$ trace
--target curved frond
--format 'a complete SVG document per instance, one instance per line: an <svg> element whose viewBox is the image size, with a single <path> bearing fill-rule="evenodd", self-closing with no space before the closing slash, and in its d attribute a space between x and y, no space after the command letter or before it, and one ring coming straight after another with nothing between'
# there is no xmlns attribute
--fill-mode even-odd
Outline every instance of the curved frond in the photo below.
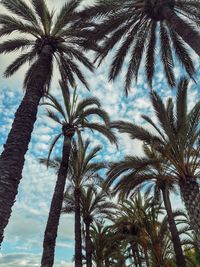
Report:
<svg viewBox="0 0 200 267"><path fill-rule="evenodd" d="M22 50L28 47L29 46L33 45L33 42L28 39L24 39L20 38L22 39L14 39L6 41L0 44L0 53L7 53L16 51L20 49Z"/></svg>
<svg viewBox="0 0 200 267"><path fill-rule="evenodd" d="M85 128L89 128L90 130L94 130L100 133L106 137L111 143L116 144L117 144L117 139L114 133L112 133L112 132L109 128L104 125L96 123L93 123L85 122L84 125Z"/></svg>
<svg viewBox="0 0 200 267"><path fill-rule="evenodd" d="M38 23L33 11L32 10L24 1L20 0L2 0L1 3L1 4L11 12L19 16L23 19L31 23L31 24L35 26L35 25L38 26Z"/></svg>

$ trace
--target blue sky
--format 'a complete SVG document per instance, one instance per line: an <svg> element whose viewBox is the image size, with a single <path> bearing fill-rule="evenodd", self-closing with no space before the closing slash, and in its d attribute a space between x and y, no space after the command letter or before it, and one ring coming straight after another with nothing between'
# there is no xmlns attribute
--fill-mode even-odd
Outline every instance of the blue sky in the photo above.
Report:
<svg viewBox="0 0 200 267"><path fill-rule="evenodd" d="M43 166L38 163L38 158L47 156L49 145L54 135L58 130L56 125L45 117L45 107L40 107L37 120L29 147L23 172L23 178L20 184L19 191L9 224L6 229L5 236L0 255L0 267L4 267L39 266L42 248L43 234L45 226L56 177L52 170L48 170ZM145 78L142 71L140 72L137 85L133 83L128 99L124 96L123 87L124 68L120 76L115 83L107 83L107 77L108 67L111 60L111 54L103 63L101 67L93 74L87 72L86 75L91 88L90 92L78 85L78 92L80 97L92 95L99 98L103 106L110 115L113 120L120 119L125 119L141 124L141 114L147 114L154 117L148 96L148 90ZM0 121L0 152L8 134L13 120L14 114L23 96L22 86L23 76L27 66L17 73L11 78L5 80L2 76L3 70L12 60L15 55L0 55ZM61 217L57 242L55 262L55 267L72 267L73 248L74 240L73 215L65 215ZM105 139L92 139L93 145L101 143L103 147L102 153L99 157L107 161L112 160L116 160L122 157L126 154L131 154L142 155L141 144L135 141L130 141L126 135L119 135L119 150L117 151L115 146L109 145ZM164 78L162 69L158 62L156 73L154 87L164 99L173 95L175 92L168 88ZM198 86L191 82L189 92L189 105L192 105L196 99L199 99ZM56 72L52 84L52 88L51 93L59 97L60 91L57 83L58 75ZM176 70L176 77L182 76L182 69L177 67ZM198 57L193 53L195 64L199 68ZM174 197L174 207L179 205L180 201ZM59 0L56 5L56 7L60 6L65 1ZM53 7L53 1L46 0L50 7ZM85 5L94 1L84 0ZM90 135L85 132L85 139ZM195 76L198 83L199 81L198 75ZM59 153L58 149L54 153Z"/></svg>

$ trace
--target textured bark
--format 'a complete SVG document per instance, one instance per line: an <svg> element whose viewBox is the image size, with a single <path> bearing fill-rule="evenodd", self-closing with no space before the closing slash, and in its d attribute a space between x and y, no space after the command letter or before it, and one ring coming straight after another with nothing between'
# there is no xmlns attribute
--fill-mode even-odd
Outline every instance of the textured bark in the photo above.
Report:
<svg viewBox="0 0 200 267"><path fill-rule="evenodd" d="M161 10L162 16L170 25L173 30L197 53L200 57L200 35L190 24L186 23L183 19L176 15L176 13L170 8L166 6L168 5L164 5L164 6Z"/></svg>
<svg viewBox="0 0 200 267"><path fill-rule="evenodd" d="M62 159L58 173L56 184L54 191L53 197L51 203L50 210L46 227L44 236L43 247L43 253L41 262L41 266L44 267L52 267L54 262L54 257L56 240L60 217L62 206L66 181L66 180L68 169L69 158L71 149L71 136L70 138L65 136L64 141L62 153Z"/></svg>
<svg viewBox="0 0 200 267"><path fill-rule="evenodd" d="M165 207L167 214L168 219L169 227L171 233L172 239L173 244L176 258L176 263L177 267L186 267L186 263L184 255L182 250L181 243L179 235L174 218L172 209L169 196L169 193L167 189L163 188L162 192L163 196L163 199Z"/></svg>
<svg viewBox="0 0 200 267"><path fill-rule="evenodd" d="M18 192L18 186L22 177L22 171L25 159L25 155L28 149L28 145L30 141L33 128L36 119L38 107L40 100L43 95L43 90L46 78L51 68L52 57L51 53L48 48L40 54L40 56L35 67L36 71L32 75L32 76L27 85L26 91L23 99L20 105L15 114L15 117L3 151L0 157L0 244L2 243L4 230L9 220L12 211L12 207L15 201L16 196Z"/></svg>
<svg viewBox="0 0 200 267"><path fill-rule="evenodd" d="M86 230L86 266L88 267L92 267L92 246L90 234L90 221L89 224L86 220L85 222Z"/></svg>
<svg viewBox="0 0 200 267"><path fill-rule="evenodd" d="M74 190L75 204L75 267L82 267L82 243L81 226L81 222L80 205L80 194L81 194L79 189L78 188Z"/></svg>
<svg viewBox="0 0 200 267"><path fill-rule="evenodd" d="M190 177L188 177L184 180L180 180L180 184L181 195L185 205L191 223L191 227L193 228L196 240L197 240L197 245L199 250L200 248L200 195L199 186L197 182L194 178Z"/></svg>

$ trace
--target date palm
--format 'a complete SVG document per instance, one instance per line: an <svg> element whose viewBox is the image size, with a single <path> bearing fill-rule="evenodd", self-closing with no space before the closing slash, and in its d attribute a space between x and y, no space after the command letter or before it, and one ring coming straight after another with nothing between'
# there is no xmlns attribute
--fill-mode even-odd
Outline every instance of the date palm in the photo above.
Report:
<svg viewBox="0 0 200 267"><path fill-rule="evenodd" d="M170 231L172 236L172 240L176 257L176 262L177 266L181 267L186 266L186 264L181 245L180 239L174 218L170 198L169 196L170 192L175 190L174 185L177 179L171 173L170 167L166 159L163 159L158 152L144 144L143 149L145 156L143 157L137 157L129 156L125 157L125 159L115 163L110 164L110 168L108 173L108 177L105 183L107 186L111 183L117 180L114 186L114 190L117 192L119 191L123 195L128 195L131 193L137 192L137 190L141 190L148 195L153 189L155 201L160 201L160 195L162 195L163 200L167 215Z"/></svg>
<svg viewBox="0 0 200 267"><path fill-rule="evenodd" d="M91 149L89 145L91 141L87 140L84 143L79 137L79 144L73 143L71 157L70 155L68 182L66 191L64 197L64 203L62 211L64 213L74 213L75 215L75 266L82 266L82 244L81 221L82 206L81 203L82 191L84 187L88 187L92 183L100 184L102 182L102 178L100 177L98 172L104 168L105 168L105 163L101 161L95 163L94 161L98 154L101 149L101 146L96 146Z"/></svg>
<svg viewBox="0 0 200 267"><path fill-rule="evenodd" d="M90 185L86 190L82 190L81 199L82 212L83 220L85 225L85 229L86 251L86 266L88 267L92 267L92 249L90 233L90 228L92 223L101 219L111 219L114 215L116 211L117 206L108 199L108 194L104 191L103 190L99 191L93 186L95 185Z"/></svg>
<svg viewBox="0 0 200 267"><path fill-rule="evenodd" d="M63 197L65 186L69 163L70 152L73 138L76 133L79 135L79 140L81 140L81 131L87 128L93 131L96 131L103 135L112 143L116 143L116 138L109 128L110 122L108 114L102 109L99 101L95 98L88 98L78 101L77 95L75 90L72 98L70 99L69 91L66 89L65 84L60 83L62 89L64 106L62 106L57 99L50 94L47 96L48 102L42 103L51 107L47 112L48 117L61 126L61 132L57 135L55 137L50 147L47 162L48 167L50 156L55 145L60 138L63 137L62 157L58 171L57 179L52 200L44 237L43 245L42 266L53 266L54 253L55 245L61 210L62 209ZM87 167L88 161L84 165L84 160L89 160L98 152L99 148L95 148L92 154L86 157L86 151L89 144L87 141L85 146L80 144L80 151L77 149L77 155L74 153L73 163L76 167L78 172L76 175L82 175L87 171L88 165ZM101 124L97 122L90 122L89 119L91 115L96 116L104 122ZM75 199L75 203L80 203L80 193L78 189L74 191ZM76 266L81 266L81 259L75 259ZM77 213L80 207L77 204ZM79 223L76 219L76 223L79 224ZM95 166L93 166L94 170Z"/></svg>
<svg viewBox="0 0 200 267"><path fill-rule="evenodd" d="M156 53L157 46L159 43L160 57L168 83L173 87L175 86L175 77L173 69L175 62L174 53L190 76L194 75L194 66L189 52L185 46L187 44L200 56L200 49L199 45L200 41L199 27L200 7L199 1L179 0L99 0L96 5L83 11L82 17L95 18L96 26L91 34L91 30L86 31L96 42L101 41L102 48L97 54L97 60L101 63L102 61L113 48L118 43L117 49L114 50L114 56L111 63L109 74L109 79L114 80L120 72L127 56L128 62L128 67L125 80L125 89L127 93L130 88L132 79L137 79L140 66L143 58L144 58L145 69L148 83L152 87L152 79L155 73Z"/></svg>
<svg viewBox="0 0 200 267"><path fill-rule="evenodd" d="M151 146L160 153L161 157L169 162L171 170L171 175L175 176L180 189L181 195L188 213L192 228L194 229L199 247L200 245L200 204L199 200L200 196L198 181L199 173L199 155L200 145L199 138L200 106L200 101L198 101L188 113L187 108L187 91L188 81L182 78L177 89L176 102L176 110L174 107L172 99L168 99L167 105L165 106L162 100L156 92L151 92L151 100L158 122L156 124L149 116L143 115L142 117L149 125L153 127L155 134L145 128L145 127L136 125L136 124L123 121L114 122L112 126L118 128L120 132L129 134L131 138L140 140Z"/></svg>
<svg viewBox="0 0 200 267"><path fill-rule="evenodd" d="M38 106L41 99L49 89L51 78L53 74L53 61L57 63L61 75L70 85L74 86L76 77L88 88L88 85L77 63L82 63L88 70L93 70L92 65L82 51L90 46L85 37L81 36L81 32L79 28L74 29L72 22L76 14L76 9L81 1L75 0L71 0L63 6L55 19L54 12L50 12L44 0L29 0L30 5L25 0L2 0L1 3L9 12L0 15L0 37L11 35L13 37L0 43L0 53L8 53L17 51L21 54L6 68L4 75L8 77L14 74L20 67L26 63L30 65L25 75L24 82L25 94L21 103L15 114L14 121L0 158L0 233L0 244L3 239L3 232L8 222L18 189L19 183L22 177L22 171L24 163L24 157L28 148L34 124L36 120ZM18 33L17 38L12 34Z"/></svg>
<svg viewBox="0 0 200 267"><path fill-rule="evenodd" d="M93 224L92 223L90 233L91 237L93 250L93 260L95 264L96 267L112 266L121 266L123 267L125 262L124 263L125 256L122 251L121 248L120 244L121 238L121 234L113 232L112 230L112 226L110 225L105 225L105 221L101 221ZM116 263L117 260L118 265Z"/></svg>

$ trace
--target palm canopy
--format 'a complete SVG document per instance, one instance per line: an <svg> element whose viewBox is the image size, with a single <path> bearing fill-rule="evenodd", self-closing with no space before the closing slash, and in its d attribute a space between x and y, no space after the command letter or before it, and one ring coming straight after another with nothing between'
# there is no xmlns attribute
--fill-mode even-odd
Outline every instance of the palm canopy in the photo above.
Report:
<svg viewBox="0 0 200 267"><path fill-rule="evenodd" d="M176 191L174 185L177 181L177 177L174 175L170 165L166 158L161 157L160 153L145 143L143 146L144 157L126 156L123 160L116 162L110 163L109 170L107 173L107 178L104 184L105 187L107 187L114 183L114 192L120 192L121 196L126 195L133 194L133 195L142 189L148 196L153 189L155 199L160 200L160 191L166 189L174 192Z"/></svg>
<svg viewBox="0 0 200 267"><path fill-rule="evenodd" d="M86 40L86 37L81 33L81 29L77 27L73 28L73 21L76 16L76 10L81 1L79 0L71 0L64 4L56 18L54 12L50 12L44 0L30 0L30 5L22 0L2 0L1 3L12 15L8 14L0 14L0 37L10 35L17 31L19 37L14 37L1 43L0 46L0 53L7 53L19 51L20 55L7 67L4 74L8 77L15 73L20 67L26 63L32 64L29 70L27 71L24 82L24 86L25 88L31 78L32 72L34 72L41 54L46 48L53 57L58 65L62 78L68 81L71 86L75 86L75 76L88 88L88 85L81 70L77 64L77 61L82 64L88 69L92 71L93 70L93 66L84 54L83 50L85 49L94 47L89 45L90 42ZM53 65L46 79L45 90L48 90L52 74ZM53 59L52 58L51 64L53 64Z"/></svg>
<svg viewBox="0 0 200 267"><path fill-rule="evenodd" d="M75 89L71 98L68 89L64 83L60 82L61 89L63 96L63 107L60 103L53 95L49 94L47 96L48 101L41 104L52 108L47 110L47 116L55 122L62 126L62 130L53 140L49 150L48 161L55 145L61 136L68 136L73 135L76 131L79 136L86 127L92 131L96 131L102 134L112 143L117 143L117 139L110 129L110 121L109 116L106 111L101 108L101 104L97 98L88 98L78 101L78 97ZM104 122L101 123L89 120L91 116L96 116ZM86 151L89 144L90 143L86 142Z"/></svg>
<svg viewBox="0 0 200 267"><path fill-rule="evenodd" d="M158 123L153 121L150 117L143 115L142 118L154 129L154 133L144 128L146 127L136 125L136 124L123 121L117 121L112 123L112 127L117 128L122 133L129 133L130 138L142 141L151 146L160 153L161 157L169 162L170 166L170 174L176 176L177 179L182 180L189 179L190 177L199 178L199 137L200 131L199 127L200 111L200 101L198 101L188 113L187 108L187 93L188 81L182 78L177 89L176 102L176 110L171 98L168 99L166 106L164 104L161 98L156 92L152 91L150 95L152 104ZM145 164L149 164L149 160L144 161Z"/></svg>
<svg viewBox="0 0 200 267"><path fill-rule="evenodd" d="M126 73L125 84L126 94L130 88L132 79L137 80L139 68L142 62L142 58L144 58L145 69L148 82L152 87L152 80L155 72L156 54L157 45L159 45L160 57L169 86L175 86L174 64L175 66L174 53L184 67L189 76L193 75L195 71L190 54L185 45L187 42L191 47L194 43L197 47L197 53L200 54L200 51L198 50L199 34L195 28L199 27L200 7L199 1L172 0L163 0L159 1L149 0L112 0L110 1L98 0L94 6L83 11L82 17L87 14L89 19L94 20L96 24L95 29L86 31L86 34L91 35L92 40L101 41L101 49L97 53L97 60L100 64L117 43L118 47L114 51L114 56L111 63L109 74L109 79L114 80L120 72L125 61L126 55L128 58L128 68Z"/></svg>

